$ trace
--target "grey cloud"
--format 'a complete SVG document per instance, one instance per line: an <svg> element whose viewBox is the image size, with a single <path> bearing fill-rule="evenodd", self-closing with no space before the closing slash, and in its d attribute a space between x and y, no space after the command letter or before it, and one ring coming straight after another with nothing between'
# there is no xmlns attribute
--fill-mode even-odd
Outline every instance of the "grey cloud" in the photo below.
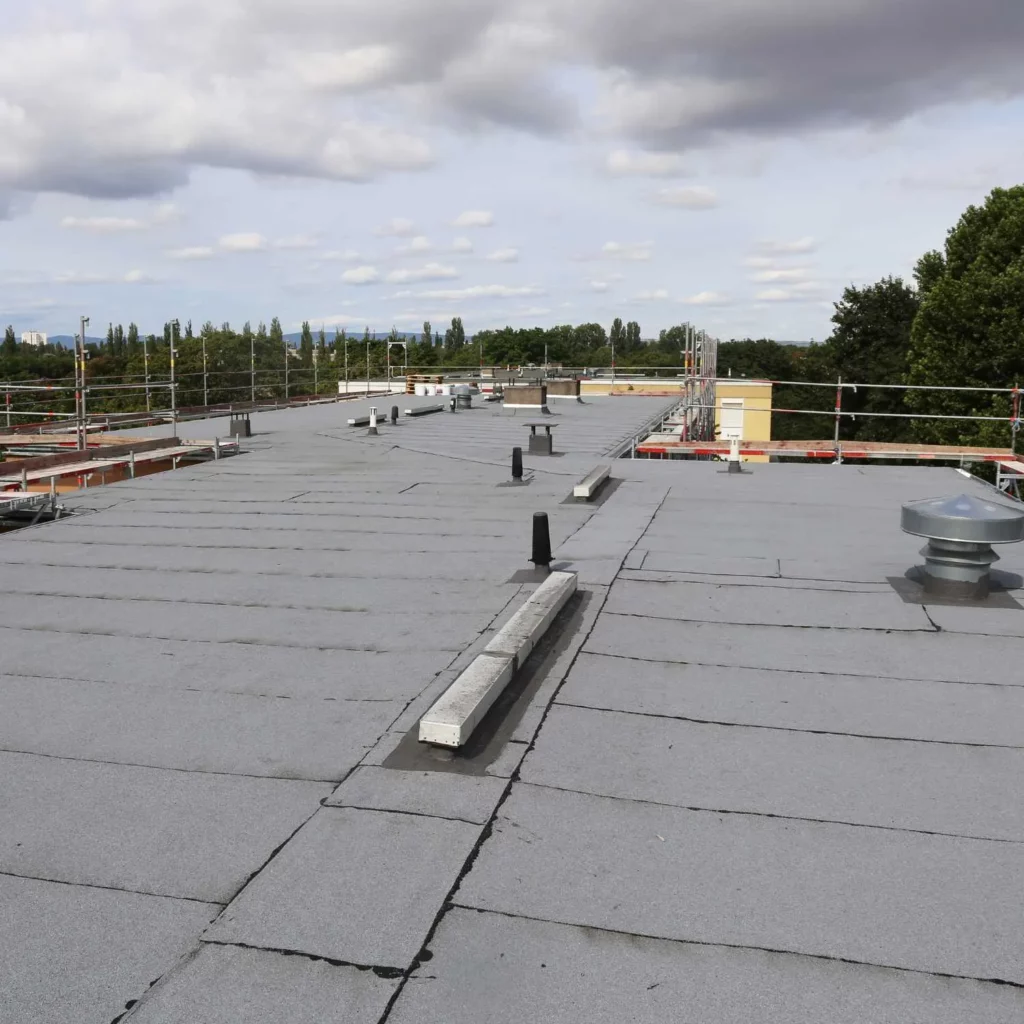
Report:
<svg viewBox="0 0 1024 1024"><path fill-rule="evenodd" d="M495 126L567 136L592 120L576 108L593 94L588 76L596 76L601 98L596 112L615 135L650 150L676 153L735 137L791 133L815 128L889 122L939 103L1024 92L1024 4L1019 0L776 0L631 0L249 0L244 4L217 4L204 0L107 0L88 16L38 30L28 19L0 38L0 124L6 147L0 158L0 190L60 191L107 199L149 196L182 186L196 165L243 169L265 175L356 181L429 166L432 122L479 130ZM60 67L61 74L39 76L38 66ZM118 61L95 60L95 53L118 53ZM11 214L0 191L0 216Z"/></svg>
<svg viewBox="0 0 1024 1024"><path fill-rule="evenodd" d="M668 147L701 145L730 132L761 134L823 126L890 122L938 103L1023 91L1024 65L1020 58L1024 34L1024 6L1017 0L846 0L813 4L798 0L764 3L759 0L718 0L713 4L687 0L668 5L657 0L639 0L627 5L614 0L592 0L584 8L563 0L563 9L599 67L622 68L609 110L624 132L650 145Z"/></svg>

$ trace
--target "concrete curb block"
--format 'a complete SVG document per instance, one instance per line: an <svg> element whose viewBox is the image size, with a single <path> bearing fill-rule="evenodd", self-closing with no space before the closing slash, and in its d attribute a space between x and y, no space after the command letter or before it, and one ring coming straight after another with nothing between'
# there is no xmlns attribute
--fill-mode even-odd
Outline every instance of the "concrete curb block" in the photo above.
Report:
<svg viewBox="0 0 1024 1024"><path fill-rule="evenodd" d="M440 404L407 409L405 409L405 416L415 417L444 411L445 406Z"/></svg>
<svg viewBox="0 0 1024 1024"><path fill-rule="evenodd" d="M511 680L515 669L514 658L479 655L420 720L419 741L454 748L464 745L479 722Z"/></svg>
<svg viewBox="0 0 1024 1024"><path fill-rule="evenodd" d="M611 467L606 465L596 467L573 487L573 497L578 500L591 501L608 481L610 477Z"/></svg>
<svg viewBox="0 0 1024 1024"><path fill-rule="evenodd" d="M562 608L577 589L577 574L565 572L552 572L544 582L530 595L522 606L491 640L484 649L486 654L515 658L517 668L524 662Z"/></svg>
<svg viewBox="0 0 1024 1024"><path fill-rule="evenodd" d="M459 676L421 719L419 726L419 741L455 749L465 744L474 730L569 599L576 592L577 576L573 573L555 572L533 593L487 646Z"/></svg>

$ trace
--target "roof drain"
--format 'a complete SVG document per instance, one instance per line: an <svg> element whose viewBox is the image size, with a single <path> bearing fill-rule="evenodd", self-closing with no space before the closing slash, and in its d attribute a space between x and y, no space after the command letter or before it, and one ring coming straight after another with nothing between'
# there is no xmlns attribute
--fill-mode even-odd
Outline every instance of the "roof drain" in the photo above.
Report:
<svg viewBox="0 0 1024 1024"><path fill-rule="evenodd" d="M979 600L987 597L990 590L990 568L1000 558L992 549L991 544L1012 543L1024 540L1024 513L1005 505L963 494L958 496L923 500L908 503L902 506L901 525L904 532L927 538L928 542L920 552L925 558L923 581L925 594L961 600Z"/></svg>

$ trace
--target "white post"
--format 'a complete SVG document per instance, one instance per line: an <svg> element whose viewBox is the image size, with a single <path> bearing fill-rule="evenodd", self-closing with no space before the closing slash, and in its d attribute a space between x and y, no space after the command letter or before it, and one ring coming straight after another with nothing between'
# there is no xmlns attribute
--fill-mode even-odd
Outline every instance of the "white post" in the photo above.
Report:
<svg viewBox="0 0 1024 1024"><path fill-rule="evenodd" d="M377 411L376 407L371 407L369 417L369 434L374 435L378 435L377 420Z"/></svg>
<svg viewBox="0 0 1024 1024"><path fill-rule="evenodd" d="M148 414L151 410L151 397L149 371L148 350L147 337L143 335L144 361L145 384L146 400L146 410Z"/></svg>

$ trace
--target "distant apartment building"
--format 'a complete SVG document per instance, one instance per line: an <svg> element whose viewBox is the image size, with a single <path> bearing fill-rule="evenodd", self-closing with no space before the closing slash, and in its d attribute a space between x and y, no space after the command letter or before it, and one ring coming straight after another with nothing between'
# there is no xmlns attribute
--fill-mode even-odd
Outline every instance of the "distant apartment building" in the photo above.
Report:
<svg viewBox="0 0 1024 1024"><path fill-rule="evenodd" d="M21 339L21 344L38 348L45 347L48 343L48 336L46 333L34 331L22 332Z"/></svg>

